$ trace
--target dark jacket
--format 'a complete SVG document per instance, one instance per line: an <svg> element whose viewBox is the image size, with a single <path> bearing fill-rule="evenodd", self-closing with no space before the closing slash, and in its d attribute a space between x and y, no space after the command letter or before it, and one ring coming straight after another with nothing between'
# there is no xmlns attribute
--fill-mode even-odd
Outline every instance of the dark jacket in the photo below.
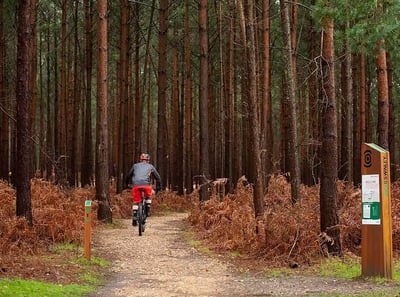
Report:
<svg viewBox="0 0 400 297"><path fill-rule="evenodd" d="M161 190L162 186L161 178L158 172L155 167L151 164L146 162L138 162L140 163L135 163L129 171L127 176L126 179L126 183L135 186L151 185L153 178L156 182L156 190Z"/></svg>

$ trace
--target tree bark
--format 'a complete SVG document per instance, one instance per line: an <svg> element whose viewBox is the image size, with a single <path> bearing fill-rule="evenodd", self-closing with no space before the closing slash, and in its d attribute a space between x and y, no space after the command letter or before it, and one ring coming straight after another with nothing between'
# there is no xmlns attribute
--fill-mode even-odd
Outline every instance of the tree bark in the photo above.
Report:
<svg viewBox="0 0 400 297"><path fill-rule="evenodd" d="M340 256L342 255L337 204L337 190L336 186L337 178L338 151L337 146L337 126L336 105L335 90L334 67L334 26L332 18L324 17L322 25L322 62L323 88L321 101L322 105L322 138L321 161L321 175L320 198L320 222L321 232L326 233L329 237L333 239L333 244L328 244L328 252L333 255Z"/></svg>
<svg viewBox="0 0 400 297"><path fill-rule="evenodd" d="M249 64L249 96L248 100L249 106L250 126L252 145L251 155L255 171L254 189L253 196L255 215L258 220L263 220L264 214L264 189L261 165L260 131L258 111L257 92L257 74L255 42L255 32L256 20L254 16L254 0L249 0L247 3L246 29L247 47L247 60Z"/></svg>
<svg viewBox="0 0 400 297"><path fill-rule="evenodd" d="M389 149L389 103L388 80L387 71L386 56L386 52L384 48L384 40L378 40L378 53L376 63L377 78L378 84L377 86L378 90L378 127L377 131L378 141L378 145L387 150Z"/></svg>
<svg viewBox="0 0 400 297"><path fill-rule="evenodd" d="M272 108L271 85L271 67L270 22L270 0L263 0L263 21L262 25L263 31L262 30L263 44L263 71L262 69L263 75L262 89L263 107L262 125L263 137L263 141L262 146L265 151L263 154L264 158L264 162L265 174L267 176L271 174L273 169L272 166L273 135L272 130ZM265 178L266 185L268 185L268 178Z"/></svg>
<svg viewBox="0 0 400 297"><path fill-rule="evenodd" d="M0 178L4 179L4 180L8 179L9 165L9 158L10 154L9 149L9 144L11 140L9 137L9 118L6 112L8 101L6 99L7 89L6 70L6 54L4 30L4 19L3 12L4 6L3 1L0 1L0 101L5 103L1 104L0 117L0 157L2 161L0 164Z"/></svg>
<svg viewBox="0 0 400 297"><path fill-rule="evenodd" d="M128 83L129 69L128 65L129 57L129 20L130 8L128 0L120 0L121 12L120 44L120 64L119 87L119 98L120 102L118 136L117 170L116 174L117 182L117 193L121 193L123 188L124 178L124 164L128 161L124 159L125 154L124 153L127 144L125 140L127 139L127 124L126 120L128 115Z"/></svg>
<svg viewBox="0 0 400 297"><path fill-rule="evenodd" d="M16 173L16 216L25 217L29 225L33 225L31 202L30 183L32 166L33 146L31 138L31 99L32 101L31 79L33 67L32 62L32 50L35 24L31 21L37 18L34 14L35 10L30 9L36 2L35 0L18 0L17 30L17 71L16 90L17 108L16 112L17 128L17 152Z"/></svg>
<svg viewBox="0 0 400 297"><path fill-rule="evenodd" d="M107 0L98 0L97 4L98 18L98 29L97 33L98 51L97 88L97 120L96 151L96 198L99 202L98 215L98 220L110 223L112 222L112 216L109 192L109 176L108 157L109 153L108 148L108 122L107 104L108 100L107 95L107 75L108 71L107 64L107 54L108 50L107 43Z"/></svg>
<svg viewBox="0 0 400 297"><path fill-rule="evenodd" d="M83 142L82 172L81 179L83 186L90 184L93 179L94 168L93 151L92 122L92 110L91 106L92 86L92 49L93 45L92 38L92 10L93 4L92 0L85 0L84 4L85 18L85 35L86 71L85 75L86 81L85 108L84 117L85 127L84 125Z"/></svg>
<svg viewBox="0 0 400 297"><path fill-rule="evenodd" d="M395 152L397 147L396 142L396 134L395 130L396 124L396 120L395 116L396 110L396 106L394 101L393 92L393 63L389 60L391 60L389 55L387 52L387 58L388 60L387 64L388 68L387 72L388 76L388 90L389 112L389 130L388 135L389 149L391 156L391 180L394 181L397 179L397 172L396 168L398 163L398 157Z"/></svg>
<svg viewBox="0 0 400 297"><path fill-rule="evenodd" d="M185 108L184 123L184 170L185 187L188 193L191 193L193 188L192 171L192 162L193 158L192 149L192 108L193 104L192 87L192 77L191 54L191 42L190 38L191 36L189 20L189 0L185 0L185 22L184 26L185 30L185 66L184 93L184 104Z"/></svg>
<svg viewBox="0 0 400 297"><path fill-rule="evenodd" d="M310 136L307 162L308 160L308 171L305 183L309 185L313 185L318 183L320 168L319 164L320 156L320 147L319 143L320 133L320 118L318 104L318 92L319 88L318 79L318 65L315 59L318 55L316 47L316 39L317 39L314 20L311 20L310 29L310 39L309 46L310 60L315 61L310 65L309 80L309 86L308 91L310 115L309 126Z"/></svg>
<svg viewBox="0 0 400 297"><path fill-rule="evenodd" d="M340 178L341 180L352 181L352 153L352 127L353 109L352 111L353 96L352 87L353 89L352 76L352 59L351 52L348 39L346 39L344 46L344 60L342 64L342 95L341 116L342 121L341 130L341 154L339 170ZM347 21L346 26L346 30L348 30L350 26L349 21Z"/></svg>
<svg viewBox="0 0 400 297"><path fill-rule="evenodd" d="M79 0L73 2L75 6L74 13L74 22L75 26L74 33L74 43L73 56L74 64L73 80L72 84L73 88L72 95L72 123L71 138L72 142L69 146L71 147L70 162L69 161L70 167L69 171L71 172L69 179L69 184L72 186L81 186L80 176L81 148L80 143L79 130L81 103L81 91L80 76L81 70L78 59L79 55L78 49L79 37L78 22Z"/></svg>
<svg viewBox="0 0 400 297"><path fill-rule="evenodd" d="M170 168L169 173L172 188L171 189L179 195L183 195L183 179L182 170L177 170L177 168L183 168L182 159L182 155L183 145L180 139L180 126L181 118L179 89L180 85L179 68L179 64L178 49L174 46L172 50L173 60L173 87L171 105L171 134L171 141L169 149L170 162L169 167Z"/></svg>
<svg viewBox="0 0 400 297"><path fill-rule="evenodd" d="M199 0L199 36L200 58L200 89L199 100L200 122L200 172L205 178L209 178L210 171L209 146L209 129L208 106L208 74L209 70L208 66L209 60L208 35L208 0ZM208 199L208 192L205 186L201 188L200 195L200 200L203 201Z"/></svg>
<svg viewBox="0 0 400 297"><path fill-rule="evenodd" d="M360 54L360 89L359 93L360 101L360 121L359 125L360 135L360 142L362 143L366 142L366 116L367 118L366 111L366 67L365 56L364 54Z"/></svg>
<svg viewBox="0 0 400 297"><path fill-rule="evenodd" d="M300 174L298 154L297 135L297 126L296 121L297 117L296 112L296 104L295 81L292 48L291 41L289 17L289 9L285 0L281 0L282 23L284 32L284 36L286 48L286 62L288 66L287 75L287 94L283 95L286 97L287 104L284 105L289 109L287 110L288 116L288 131L287 140L288 150L286 153L288 156L290 172L291 192L291 199L293 204L297 202L300 198Z"/></svg>
<svg viewBox="0 0 400 297"><path fill-rule="evenodd" d="M67 103L67 80L66 76L67 50L67 6L68 0L62 0L62 6L61 29L61 40L60 81L61 79L60 86L59 113L57 117L59 120L59 124L58 128L59 135L55 136L60 140L56 142L58 146L57 149L58 155L55 156L58 158L57 171L56 173L57 177L57 182L65 182L67 170L66 167L66 153L66 137L67 137L66 133L67 125L66 127L67 115L66 107Z"/></svg>
<svg viewBox="0 0 400 297"><path fill-rule="evenodd" d="M160 11L159 22L160 26L159 37L159 51L158 74L158 114L157 118L158 122L157 129L157 165L161 177L165 179L167 177L168 163L168 141L167 112L167 90L168 86L167 77L167 61L168 31L168 0L160 0ZM168 184L166 180L164 184Z"/></svg>

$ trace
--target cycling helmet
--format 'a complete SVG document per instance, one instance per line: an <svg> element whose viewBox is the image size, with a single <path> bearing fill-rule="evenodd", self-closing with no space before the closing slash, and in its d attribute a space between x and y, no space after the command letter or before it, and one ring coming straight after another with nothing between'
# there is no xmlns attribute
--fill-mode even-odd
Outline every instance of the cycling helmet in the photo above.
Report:
<svg viewBox="0 0 400 297"><path fill-rule="evenodd" d="M140 161L149 161L150 159L150 158L149 154L145 153L141 153L140 157Z"/></svg>

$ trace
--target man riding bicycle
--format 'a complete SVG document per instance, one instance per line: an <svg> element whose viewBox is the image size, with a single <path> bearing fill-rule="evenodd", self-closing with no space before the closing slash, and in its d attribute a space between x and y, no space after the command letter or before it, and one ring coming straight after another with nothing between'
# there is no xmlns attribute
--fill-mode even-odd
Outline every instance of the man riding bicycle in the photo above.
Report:
<svg viewBox="0 0 400 297"><path fill-rule="evenodd" d="M138 205L141 200L141 194L139 189L144 189L144 193L146 206L146 216L150 216L151 201L151 197L153 193L152 182L153 178L156 182L156 192L160 191L162 186L161 182L161 178L158 172L154 166L150 162L150 156L146 153L142 153L140 156L140 162L134 164L127 174L126 180L126 184L132 185L133 211L133 220L132 222L133 226L137 226L137 215Z"/></svg>

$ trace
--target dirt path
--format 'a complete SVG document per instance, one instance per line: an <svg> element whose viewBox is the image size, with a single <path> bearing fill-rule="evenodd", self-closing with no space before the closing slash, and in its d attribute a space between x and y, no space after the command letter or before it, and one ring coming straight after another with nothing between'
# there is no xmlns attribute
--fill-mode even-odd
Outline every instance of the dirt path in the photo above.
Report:
<svg viewBox="0 0 400 297"><path fill-rule="evenodd" d="M188 244L182 234L186 215L174 213L167 216L154 216L149 218L144 236L138 237L137 227L133 228L130 220L121 220L121 228L103 230L95 234L93 249L93 253L97 253L112 260L111 272L107 283L89 297L144 296L160 297L219 296L307 296L317 296L322 293L353 293L381 289L385 289L385 285L378 286L374 284L361 281L348 281L308 276L295 276L272 278L268 278L241 273L231 265L215 257L204 255Z"/></svg>

